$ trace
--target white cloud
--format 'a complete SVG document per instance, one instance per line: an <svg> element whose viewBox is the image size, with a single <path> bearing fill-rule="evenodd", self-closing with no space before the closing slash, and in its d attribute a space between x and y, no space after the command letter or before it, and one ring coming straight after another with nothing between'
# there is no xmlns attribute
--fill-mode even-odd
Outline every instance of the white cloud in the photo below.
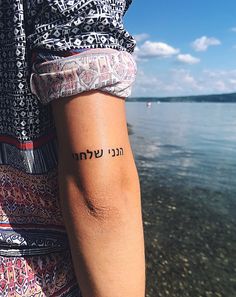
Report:
<svg viewBox="0 0 236 297"><path fill-rule="evenodd" d="M142 33L140 34L134 35L135 40L138 42L140 42L149 38L150 36L150 35L146 33Z"/></svg>
<svg viewBox="0 0 236 297"><path fill-rule="evenodd" d="M236 32L236 27L232 27L231 30L231 31Z"/></svg>
<svg viewBox="0 0 236 297"><path fill-rule="evenodd" d="M143 71L139 69L132 96L176 96L184 94L190 94L200 90L200 86L198 84L197 80L192 76L190 72L184 69L174 69L164 74L162 73L158 75L154 76L154 75L148 74Z"/></svg>
<svg viewBox="0 0 236 297"><path fill-rule="evenodd" d="M236 70L223 70L213 71L205 70L207 71L203 71L203 75L205 78L205 87L211 88L213 91L211 92L217 92L215 93L224 92L226 93L231 92L236 92Z"/></svg>
<svg viewBox="0 0 236 297"><path fill-rule="evenodd" d="M134 59L138 62L139 61L146 62L148 61L147 57L140 56L142 55L140 54L141 52L139 47L137 46L136 46L132 55L133 55Z"/></svg>
<svg viewBox="0 0 236 297"><path fill-rule="evenodd" d="M227 87L226 82L219 80L215 82L215 89L220 92L227 92L228 88Z"/></svg>
<svg viewBox="0 0 236 297"><path fill-rule="evenodd" d="M192 47L197 51L205 51L207 50L209 46L214 46L219 45L221 44L220 40L217 39L213 37L202 36L202 37L197 39L193 42L192 43Z"/></svg>
<svg viewBox="0 0 236 297"><path fill-rule="evenodd" d="M156 42L146 41L140 46L138 54L139 57L145 57L149 58L156 57L169 57L179 53L179 49L177 49L165 43L160 42Z"/></svg>
<svg viewBox="0 0 236 297"><path fill-rule="evenodd" d="M183 87L181 88L189 92L190 89L193 93L193 91L197 91L201 89L202 88L197 79L193 76L189 70L183 69L172 69L171 72L171 78L174 83L179 85Z"/></svg>
<svg viewBox="0 0 236 297"><path fill-rule="evenodd" d="M192 64L196 64L200 62L200 59L192 56L193 55L187 54L179 54L176 58L178 62L179 62L192 65Z"/></svg>
<svg viewBox="0 0 236 297"><path fill-rule="evenodd" d="M236 86L236 78L234 79L229 79L229 82L234 85Z"/></svg>
<svg viewBox="0 0 236 297"><path fill-rule="evenodd" d="M177 68L165 72L161 71L155 75L148 73L148 69L145 71L139 69L132 96L146 96L144 97L153 96L159 97L164 96L180 96L191 95L208 94L227 93L236 92L236 70L205 70L197 73L193 73L189 70L182 68Z"/></svg>

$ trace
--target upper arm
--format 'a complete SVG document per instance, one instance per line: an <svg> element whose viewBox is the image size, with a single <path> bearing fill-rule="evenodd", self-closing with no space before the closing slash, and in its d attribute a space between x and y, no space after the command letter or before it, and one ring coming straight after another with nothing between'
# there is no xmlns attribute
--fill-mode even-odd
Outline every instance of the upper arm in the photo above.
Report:
<svg viewBox="0 0 236 297"><path fill-rule="evenodd" d="M59 162L65 175L69 175L76 178L81 188L91 192L103 190L110 186L113 188L127 187L136 176L136 169L129 140L127 127L125 107L125 100L114 96L97 91L92 92L87 92L74 96L53 101L52 106L57 132L59 144Z"/></svg>

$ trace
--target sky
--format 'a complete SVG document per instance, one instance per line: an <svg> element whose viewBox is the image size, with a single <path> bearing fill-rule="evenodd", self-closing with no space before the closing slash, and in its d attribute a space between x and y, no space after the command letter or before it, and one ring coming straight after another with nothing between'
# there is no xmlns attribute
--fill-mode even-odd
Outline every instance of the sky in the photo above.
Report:
<svg viewBox="0 0 236 297"><path fill-rule="evenodd" d="M181 96L207 94L219 94L236 92L236 0L134 0L124 18L124 24L126 29L135 39L137 43L133 54L137 64L138 68L137 78L132 91L132 97L152 97Z"/></svg>

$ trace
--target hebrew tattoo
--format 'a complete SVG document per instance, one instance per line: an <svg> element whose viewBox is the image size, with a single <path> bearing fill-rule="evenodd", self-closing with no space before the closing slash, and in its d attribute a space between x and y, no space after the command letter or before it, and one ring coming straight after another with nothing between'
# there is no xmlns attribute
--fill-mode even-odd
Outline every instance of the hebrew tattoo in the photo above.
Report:
<svg viewBox="0 0 236 297"><path fill-rule="evenodd" d="M82 153L84 152L80 153L80 159L83 159L83 155L85 160L86 159L87 159L86 153Z"/></svg>
<svg viewBox="0 0 236 297"><path fill-rule="evenodd" d="M115 149L113 149L109 149L108 152L110 155L111 151L112 150L112 157L116 156L123 155L123 148L118 148L120 149L116 148L116 152L118 153L115 153Z"/></svg>
<svg viewBox="0 0 236 297"><path fill-rule="evenodd" d="M101 149L101 153L99 150L95 151L94 151L96 159L97 158L99 158L103 156L103 149Z"/></svg>
<svg viewBox="0 0 236 297"><path fill-rule="evenodd" d="M93 152L88 150L87 148L87 153L90 154L90 160L92 158Z"/></svg>
<svg viewBox="0 0 236 297"><path fill-rule="evenodd" d="M103 149L99 149L97 150L91 151L87 149L85 153L85 151L77 153L72 153L72 157L76 160L78 161L81 160L85 160L95 158L99 158L104 157L107 155L113 157L124 155L124 149L120 147L121 148L111 148L107 149L107 151Z"/></svg>
<svg viewBox="0 0 236 297"><path fill-rule="evenodd" d="M77 153L73 153L72 156L75 160L82 160L84 155L84 159L87 159L86 153L83 153L83 152L79 154Z"/></svg>

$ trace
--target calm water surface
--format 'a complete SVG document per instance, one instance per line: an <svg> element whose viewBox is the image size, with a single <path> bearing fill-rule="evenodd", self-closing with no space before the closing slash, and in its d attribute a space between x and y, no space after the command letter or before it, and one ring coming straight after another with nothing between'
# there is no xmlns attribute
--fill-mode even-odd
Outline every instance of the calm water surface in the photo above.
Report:
<svg viewBox="0 0 236 297"><path fill-rule="evenodd" d="M146 247L147 267L147 297L170 296L177 297L194 296L214 296L236 297L236 223L235 219L236 209L236 104L200 103L152 103L151 108L147 108L145 103L134 103L126 102L127 121L131 126L131 132L130 139L139 173L141 185Z"/></svg>

